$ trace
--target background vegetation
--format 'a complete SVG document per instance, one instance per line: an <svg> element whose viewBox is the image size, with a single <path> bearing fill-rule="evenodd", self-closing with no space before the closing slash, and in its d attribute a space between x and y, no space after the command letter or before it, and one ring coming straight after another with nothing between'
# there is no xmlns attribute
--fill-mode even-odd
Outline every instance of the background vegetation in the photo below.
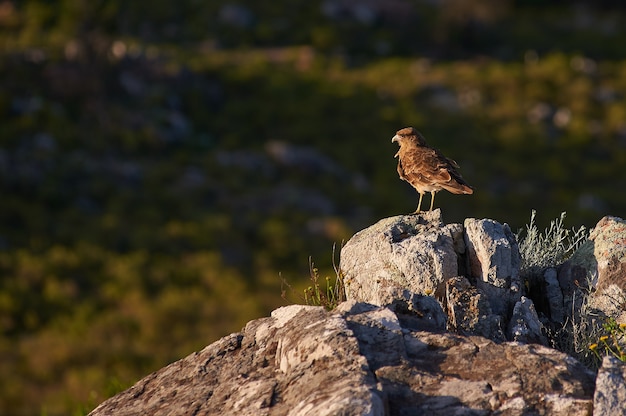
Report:
<svg viewBox="0 0 626 416"><path fill-rule="evenodd" d="M540 2L532 0L393 0L389 1L311 0L240 1L0 0L0 414L80 414L147 374L206 345L281 304L279 274L295 287L308 287L309 255L322 275L332 274L332 246L381 218L414 210L418 195L397 178L391 138L397 129L413 124L431 143L459 162L465 179L477 188L473 196L438 195L437 202L449 223L468 217L490 217L520 229L535 208L540 229L565 210L570 224L592 226L605 214L624 216L626 190L626 16L619 1Z"/></svg>

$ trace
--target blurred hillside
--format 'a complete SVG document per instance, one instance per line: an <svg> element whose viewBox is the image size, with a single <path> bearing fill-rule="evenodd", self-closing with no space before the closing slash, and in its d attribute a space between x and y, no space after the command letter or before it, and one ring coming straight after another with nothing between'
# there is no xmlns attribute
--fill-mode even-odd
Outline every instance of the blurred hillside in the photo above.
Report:
<svg viewBox="0 0 626 416"><path fill-rule="evenodd" d="M489 217L521 229L536 208L540 227L567 210L569 226L593 225L606 213L625 217L626 187L626 15L617 1L565 2L466 0L212 1L0 0L0 415L81 414L144 375L202 347L280 305L281 275L299 290L307 286L309 255L324 274L332 274L332 247L381 218L414 211L418 195L397 177L392 137L397 129L413 124L432 144L459 162L464 178L477 189L473 196L437 195L447 223L470 217Z"/></svg>

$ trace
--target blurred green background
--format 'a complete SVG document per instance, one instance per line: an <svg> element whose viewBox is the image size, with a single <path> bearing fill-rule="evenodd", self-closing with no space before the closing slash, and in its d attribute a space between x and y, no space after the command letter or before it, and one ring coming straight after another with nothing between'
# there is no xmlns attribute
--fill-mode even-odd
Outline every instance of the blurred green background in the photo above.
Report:
<svg viewBox="0 0 626 416"><path fill-rule="evenodd" d="M0 414L23 415L82 414L143 376L206 345L286 303L281 297L281 275L298 291L307 286L310 256L323 275L332 275L332 247L381 218L414 211L418 195L397 177L393 134L401 127L416 126L434 146L459 162L464 178L477 189L472 197L439 193L436 202L447 222L485 216L521 229L536 208L540 227L567 210L567 226L593 225L606 213L623 217L626 205L626 16L619 1L455 0L276 0L272 1L132 0L0 0Z"/></svg>

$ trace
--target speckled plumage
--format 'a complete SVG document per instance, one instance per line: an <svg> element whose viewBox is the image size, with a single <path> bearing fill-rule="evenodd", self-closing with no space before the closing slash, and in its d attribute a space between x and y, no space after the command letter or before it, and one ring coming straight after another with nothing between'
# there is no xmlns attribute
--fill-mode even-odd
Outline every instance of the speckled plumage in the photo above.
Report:
<svg viewBox="0 0 626 416"><path fill-rule="evenodd" d="M443 189L455 194L472 194L473 190L462 177L457 170L459 166L455 161L446 157L436 149L427 145L423 136L411 126L398 131L391 141L396 142L401 146L395 156L398 160L397 170L401 179L406 181L413 186L420 195L417 209L414 213L419 213L423 196L427 192L431 192L431 202L430 211L433 207L435 193Z"/></svg>

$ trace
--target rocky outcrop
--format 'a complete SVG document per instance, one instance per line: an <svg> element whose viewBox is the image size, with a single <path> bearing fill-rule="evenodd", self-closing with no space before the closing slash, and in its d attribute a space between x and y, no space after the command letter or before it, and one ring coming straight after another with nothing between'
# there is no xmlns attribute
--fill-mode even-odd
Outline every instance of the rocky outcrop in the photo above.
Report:
<svg viewBox="0 0 626 416"><path fill-rule="evenodd" d="M481 335L499 342L505 340L548 344L544 329L544 324L556 329L568 319L580 322L579 311L583 310L583 302L602 316L616 318L618 322L626 322L626 313L622 305L626 304L626 221L616 217L605 217L596 225L589 238L567 262L560 266L546 269L531 282L535 289L528 294L520 276L520 255L516 239L508 226L489 219L466 219L464 224L443 224L440 209L432 212L388 218L356 234L342 249L340 268L345 278L347 299L381 305L388 305L400 302L410 305L418 294L433 295L440 303L447 316L448 328L463 334Z"/></svg>
<svg viewBox="0 0 626 416"><path fill-rule="evenodd" d="M495 343L485 338L421 330L420 317L410 312L398 312L391 308L347 301L330 314L320 307L290 306L275 310L270 317L252 321L239 333L232 334L199 351L140 380L136 385L101 404L90 415L235 415L395 415L418 414L440 415L461 414L507 414L591 415L595 375L571 357L543 346L514 343Z"/></svg>
<svg viewBox="0 0 626 416"><path fill-rule="evenodd" d="M529 293L520 281L519 249L508 227L491 220L466 220L464 224L443 224L439 211L385 219L355 235L342 249L340 268L349 300L330 312L311 306L291 306L277 309L268 317L249 322L241 332L232 334L199 351L148 376L129 389L102 403L90 415L276 415L405 415L409 414L596 415L625 414L626 369L621 361L605 357L596 382L594 374L570 356L547 347L543 324L562 325L578 313L576 305L592 306L599 316L619 316L625 303L626 222L616 217L604 217L589 238L565 265L545 269L531 282L542 290Z"/></svg>
<svg viewBox="0 0 626 416"><path fill-rule="evenodd" d="M348 299L380 305L388 305L400 302L410 305L416 294L430 294L440 301L443 309L447 310L448 328L463 334L484 336L499 342L508 340L547 343L541 332L542 327L530 298L525 298L521 304L523 290L520 280L520 256L517 242L509 227L492 220L467 219L464 224L443 224L440 209L431 212L386 218L354 235L342 249L340 268L343 275Z"/></svg>

